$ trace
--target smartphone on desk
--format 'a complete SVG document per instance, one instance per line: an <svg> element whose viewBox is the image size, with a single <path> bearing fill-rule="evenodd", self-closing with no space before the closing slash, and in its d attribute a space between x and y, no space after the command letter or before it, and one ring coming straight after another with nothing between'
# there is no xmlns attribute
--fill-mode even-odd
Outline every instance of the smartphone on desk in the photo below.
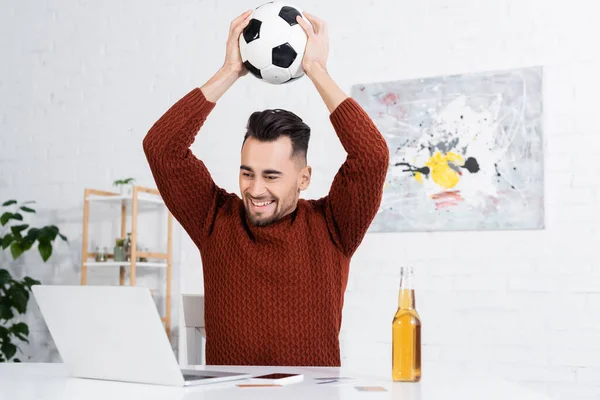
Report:
<svg viewBox="0 0 600 400"><path fill-rule="evenodd" d="M249 383L254 384L277 385L286 385L303 381L303 374L279 373L272 373L270 374L262 375L251 377Z"/></svg>

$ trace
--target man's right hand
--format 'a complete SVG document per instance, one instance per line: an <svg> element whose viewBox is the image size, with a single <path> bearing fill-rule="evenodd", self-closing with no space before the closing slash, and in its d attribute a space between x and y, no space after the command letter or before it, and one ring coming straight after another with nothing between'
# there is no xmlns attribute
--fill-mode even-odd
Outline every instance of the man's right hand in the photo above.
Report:
<svg viewBox="0 0 600 400"><path fill-rule="evenodd" d="M229 31L229 35L226 44L226 53L225 60L223 68L236 74L241 77L248 73L242 62L239 45L239 38L243 30L249 23L252 10L247 10L231 22Z"/></svg>
<svg viewBox="0 0 600 400"><path fill-rule="evenodd" d="M229 34L226 44L226 52L224 64L200 89L208 101L215 102L235 83L237 79L249 73L242 62L239 45L239 38L243 30L249 23L252 10L248 10L233 20L230 25Z"/></svg>

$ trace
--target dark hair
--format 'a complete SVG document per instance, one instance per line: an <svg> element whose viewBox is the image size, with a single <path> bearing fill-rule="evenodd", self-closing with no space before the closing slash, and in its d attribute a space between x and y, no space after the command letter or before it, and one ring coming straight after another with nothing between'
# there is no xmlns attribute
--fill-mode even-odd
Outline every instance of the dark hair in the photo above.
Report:
<svg viewBox="0 0 600 400"><path fill-rule="evenodd" d="M292 112L280 109L269 109L262 111L257 111L251 114L246 127L247 131L243 142L244 144L248 137L253 137L263 142L268 142L277 140L280 136L287 136L291 139L292 145L292 152L291 157L298 155L302 155L306 161L306 158L310 136L310 127L302 121L302 119Z"/></svg>

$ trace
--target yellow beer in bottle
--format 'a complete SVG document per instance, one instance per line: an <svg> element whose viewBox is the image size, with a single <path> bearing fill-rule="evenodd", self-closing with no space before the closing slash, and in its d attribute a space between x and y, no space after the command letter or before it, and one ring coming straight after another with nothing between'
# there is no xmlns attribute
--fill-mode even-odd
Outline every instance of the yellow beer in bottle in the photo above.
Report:
<svg viewBox="0 0 600 400"><path fill-rule="evenodd" d="M398 300L398 308L393 319L392 328L392 375L393 381L400 382L418 382L421 378L421 320L415 306L415 291L413 285L413 269L409 267L401 267L400 286Z"/></svg>

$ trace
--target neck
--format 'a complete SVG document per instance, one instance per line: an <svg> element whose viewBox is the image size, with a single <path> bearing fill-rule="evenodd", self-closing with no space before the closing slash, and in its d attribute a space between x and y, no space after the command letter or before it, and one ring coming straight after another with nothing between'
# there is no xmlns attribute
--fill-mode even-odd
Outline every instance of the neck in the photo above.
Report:
<svg viewBox="0 0 600 400"><path fill-rule="evenodd" d="M398 309L410 310L415 309L415 297L413 289L400 289L398 297Z"/></svg>
<svg viewBox="0 0 600 400"><path fill-rule="evenodd" d="M415 299L413 283L412 281L413 275L412 269L408 268L402 268L401 271L400 282L400 286L398 298L398 308L411 310L415 308Z"/></svg>

